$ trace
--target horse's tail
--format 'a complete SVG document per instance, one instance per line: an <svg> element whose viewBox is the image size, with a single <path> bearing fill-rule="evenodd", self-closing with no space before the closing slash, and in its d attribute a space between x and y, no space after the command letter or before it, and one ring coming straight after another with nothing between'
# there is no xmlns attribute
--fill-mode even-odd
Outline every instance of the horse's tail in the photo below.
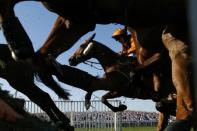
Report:
<svg viewBox="0 0 197 131"><path fill-rule="evenodd" d="M39 67L39 71L37 71L37 73L35 75L36 79L38 80L38 79L44 84L55 92L59 97L67 100L68 98L69 100L70 92L69 94L68 90L62 88L54 79L52 75L53 75L50 70L50 67L48 67L48 63L44 63L47 61L43 60L40 60L42 61L37 62L37 66Z"/></svg>

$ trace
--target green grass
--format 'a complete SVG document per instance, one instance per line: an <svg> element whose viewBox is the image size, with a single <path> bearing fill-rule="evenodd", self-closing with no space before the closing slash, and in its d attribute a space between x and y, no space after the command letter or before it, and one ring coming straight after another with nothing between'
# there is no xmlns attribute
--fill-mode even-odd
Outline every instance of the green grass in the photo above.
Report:
<svg viewBox="0 0 197 131"><path fill-rule="evenodd" d="M127 128L122 128L122 131L156 131L156 127L129 127ZM114 131L114 129L110 128L106 129L108 128L93 128L89 129L81 128L75 128L75 131Z"/></svg>
<svg viewBox="0 0 197 131"><path fill-rule="evenodd" d="M129 128L122 128L122 131L156 131L156 127L131 127Z"/></svg>
<svg viewBox="0 0 197 131"><path fill-rule="evenodd" d="M126 128L122 128L122 131L156 131L156 127L128 127ZM112 128L92 128L88 129L84 128L75 128L75 131L114 131L114 129ZM190 131L195 131L193 129Z"/></svg>

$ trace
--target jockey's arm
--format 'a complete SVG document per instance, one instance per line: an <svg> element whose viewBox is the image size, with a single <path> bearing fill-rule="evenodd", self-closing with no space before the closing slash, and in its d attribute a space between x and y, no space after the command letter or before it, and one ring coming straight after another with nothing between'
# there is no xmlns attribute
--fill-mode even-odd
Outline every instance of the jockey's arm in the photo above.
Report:
<svg viewBox="0 0 197 131"><path fill-rule="evenodd" d="M135 47L132 47L127 50L127 54L135 53L136 49Z"/></svg>

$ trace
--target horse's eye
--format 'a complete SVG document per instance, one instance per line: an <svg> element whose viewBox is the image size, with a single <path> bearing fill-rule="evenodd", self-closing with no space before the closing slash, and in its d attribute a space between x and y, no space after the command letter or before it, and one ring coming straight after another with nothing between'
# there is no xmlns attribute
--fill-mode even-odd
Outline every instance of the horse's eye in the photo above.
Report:
<svg viewBox="0 0 197 131"><path fill-rule="evenodd" d="M86 45L82 44L81 46L80 44L80 48L86 48Z"/></svg>

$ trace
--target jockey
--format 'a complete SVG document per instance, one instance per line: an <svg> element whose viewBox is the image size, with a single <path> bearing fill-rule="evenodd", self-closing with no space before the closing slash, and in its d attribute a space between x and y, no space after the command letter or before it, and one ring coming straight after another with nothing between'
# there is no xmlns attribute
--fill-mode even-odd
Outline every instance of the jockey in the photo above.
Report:
<svg viewBox="0 0 197 131"><path fill-rule="evenodd" d="M137 39L137 35L136 31L130 28L128 28L131 33L128 36L126 29L125 29L117 28L112 35L112 39L113 38L118 41L122 44L122 50L121 55L124 56L128 56L134 58L132 62L132 65L134 65L136 71L144 68L150 65L154 62L158 60L160 57L160 53L156 53L152 55L149 55L149 53L146 49L141 46ZM154 90L155 92L159 92L160 83L160 79L158 75L157 74L153 74L154 86ZM155 100L156 100L158 96L155 96Z"/></svg>
<svg viewBox="0 0 197 131"><path fill-rule="evenodd" d="M137 63L136 68L141 68L145 67L149 65L155 61L159 58L159 54L157 53L152 56L147 55L149 54L147 50L141 46L137 39L137 34L135 30L131 29L128 30L131 32L128 36L126 29L117 28L112 35L112 39L113 37L114 39L122 44L122 48L121 55L124 56L129 56L133 58L138 61L138 65Z"/></svg>
<svg viewBox="0 0 197 131"><path fill-rule="evenodd" d="M134 31L130 33L132 34L128 35L126 30L124 29L119 28L117 29L116 29L112 35L112 39L113 37L114 39L122 44L122 50L121 55L136 57L136 46L135 41L136 43L136 38L135 31Z"/></svg>

